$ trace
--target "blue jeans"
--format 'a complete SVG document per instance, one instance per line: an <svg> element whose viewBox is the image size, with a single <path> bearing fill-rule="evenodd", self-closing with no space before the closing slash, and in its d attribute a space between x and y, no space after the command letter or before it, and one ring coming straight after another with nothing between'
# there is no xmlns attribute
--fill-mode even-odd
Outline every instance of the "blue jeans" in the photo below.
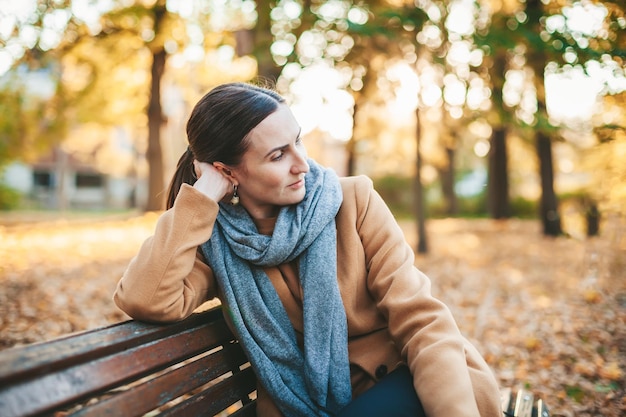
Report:
<svg viewBox="0 0 626 417"><path fill-rule="evenodd" d="M375 385L356 398L339 412L338 417L426 417L422 406L413 386L413 379L407 366L402 366L383 378Z"/></svg>

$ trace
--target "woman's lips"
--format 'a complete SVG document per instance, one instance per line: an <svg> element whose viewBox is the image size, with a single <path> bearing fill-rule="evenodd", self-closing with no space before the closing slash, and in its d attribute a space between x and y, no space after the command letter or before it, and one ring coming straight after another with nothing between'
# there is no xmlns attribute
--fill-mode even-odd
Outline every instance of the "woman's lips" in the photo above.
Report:
<svg viewBox="0 0 626 417"><path fill-rule="evenodd" d="M297 189L303 187L305 182L304 183L304 179L303 179L296 181L296 182L289 185L288 187L291 188Z"/></svg>

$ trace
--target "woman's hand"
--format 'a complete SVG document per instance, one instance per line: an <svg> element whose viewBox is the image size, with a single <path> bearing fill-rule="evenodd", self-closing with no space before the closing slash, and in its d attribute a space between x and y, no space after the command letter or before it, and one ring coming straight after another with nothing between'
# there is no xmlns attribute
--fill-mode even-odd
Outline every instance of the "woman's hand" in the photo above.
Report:
<svg viewBox="0 0 626 417"><path fill-rule="evenodd" d="M194 160L194 168L197 178L198 178L193 187L207 196L217 202L221 201L226 195L232 192L233 184L211 164Z"/></svg>

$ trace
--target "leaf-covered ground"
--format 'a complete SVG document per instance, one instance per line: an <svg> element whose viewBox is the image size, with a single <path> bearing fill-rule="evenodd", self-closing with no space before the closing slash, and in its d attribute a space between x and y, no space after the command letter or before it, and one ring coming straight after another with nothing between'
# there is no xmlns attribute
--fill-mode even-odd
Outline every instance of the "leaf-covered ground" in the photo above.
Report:
<svg viewBox="0 0 626 417"><path fill-rule="evenodd" d="M540 225L533 221L451 220L432 220L428 224L429 254L417 256L416 264L433 280L433 292L450 306L462 331L483 353L503 387L527 387L546 401L553 416L592 416L615 417L626 415L626 225L616 221L606 223L601 236L593 239L545 238L540 234ZM13 217L0 216L0 349L46 340L65 334L110 324L127 318L110 300L118 279L143 240L152 233L157 215L148 214L134 217L79 218L33 222ZM415 246L415 233L413 224L402 223L408 241Z"/></svg>

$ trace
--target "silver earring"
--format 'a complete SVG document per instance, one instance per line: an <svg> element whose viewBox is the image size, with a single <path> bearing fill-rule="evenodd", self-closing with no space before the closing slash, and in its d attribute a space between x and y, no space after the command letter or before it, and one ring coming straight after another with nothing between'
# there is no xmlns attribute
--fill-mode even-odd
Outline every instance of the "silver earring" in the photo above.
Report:
<svg viewBox="0 0 626 417"><path fill-rule="evenodd" d="M240 200L237 192L238 188L238 186L237 185L233 185L233 195L230 201L231 204L234 205L238 205Z"/></svg>

